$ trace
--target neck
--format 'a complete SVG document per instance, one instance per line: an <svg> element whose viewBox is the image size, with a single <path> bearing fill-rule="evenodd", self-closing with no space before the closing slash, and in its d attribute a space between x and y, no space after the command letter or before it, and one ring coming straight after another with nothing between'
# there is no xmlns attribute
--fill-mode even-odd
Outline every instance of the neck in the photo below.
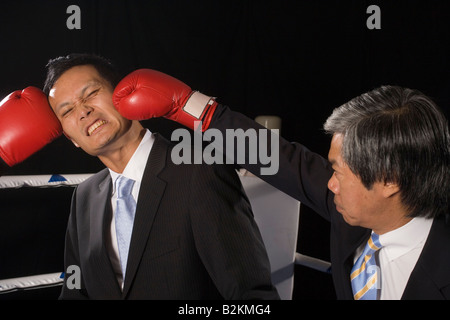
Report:
<svg viewBox="0 0 450 320"><path fill-rule="evenodd" d="M378 217L377 222L372 226L372 230L379 235L392 231L399 228L403 226L412 220L408 212L402 204L399 195L396 195L390 203L389 207L385 207L382 214Z"/></svg>
<svg viewBox="0 0 450 320"><path fill-rule="evenodd" d="M111 150L104 154L98 156L99 160L107 167L117 173L122 173L131 158L138 147L146 131L138 121L133 121L133 122L130 128L117 142L117 146Z"/></svg>
<svg viewBox="0 0 450 320"><path fill-rule="evenodd" d="M412 220L412 218L405 216L404 216L397 219L393 219L381 227L372 229L376 234L381 235L399 228L403 226Z"/></svg>

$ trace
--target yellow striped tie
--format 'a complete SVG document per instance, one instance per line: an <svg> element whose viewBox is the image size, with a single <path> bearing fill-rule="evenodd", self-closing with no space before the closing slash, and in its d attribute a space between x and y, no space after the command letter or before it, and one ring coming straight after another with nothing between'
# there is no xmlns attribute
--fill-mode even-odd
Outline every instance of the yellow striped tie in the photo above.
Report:
<svg viewBox="0 0 450 320"><path fill-rule="evenodd" d="M379 268L376 263L375 254L382 246L379 240L379 236L373 232L362 253L353 266L350 277L354 298L356 300L376 300L378 296L380 284L380 273Z"/></svg>

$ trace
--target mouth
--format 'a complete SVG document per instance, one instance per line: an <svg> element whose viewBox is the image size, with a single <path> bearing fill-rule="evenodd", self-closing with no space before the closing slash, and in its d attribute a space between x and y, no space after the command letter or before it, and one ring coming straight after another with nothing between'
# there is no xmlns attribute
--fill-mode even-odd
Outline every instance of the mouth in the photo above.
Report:
<svg viewBox="0 0 450 320"><path fill-rule="evenodd" d="M87 131L87 135L90 136L97 130L102 126L107 123L107 121L98 119L100 120L97 120L88 127L86 131Z"/></svg>

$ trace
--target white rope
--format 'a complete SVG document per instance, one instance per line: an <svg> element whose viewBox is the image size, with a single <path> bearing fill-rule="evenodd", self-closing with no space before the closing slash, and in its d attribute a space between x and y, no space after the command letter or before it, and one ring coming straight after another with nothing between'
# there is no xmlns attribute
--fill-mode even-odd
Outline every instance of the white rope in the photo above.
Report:
<svg viewBox="0 0 450 320"><path fill-rule="evenodd" d="M0 280L0 294L23 290L37 289L47 287L62 285L63 281L61 277L61 272L57 272L59 273L54 273L23 277Z"/></svg>
<svg viewBox="0 0 450 320"><path fill-rule="evenodd" d="M304 255L297 252L295 254L295 264L304 266L326 273L331 273L331 263L320 259Z"/></svg>
<svg viewBox="0 0 450 320"><path fill-rule="evenodd" d="M75 186L92 176L93 174L49 174L45 175L30 175L8 176L0 176L0 189L5 189L27 187L31 187L46 188L64 186ZM61 277L61 272L53 273L6 279L0 280L0 294L8 293L23 290L37 289L62 285L63 281Z"/></svg>
<svg viewBox="0 0 450 320"><path fill-rule="evenodd" d="M0 176L0 189L14 188L29 187L47 187L70 186L75 186L82 182L94 174L48 174L44 175L32 175L10 176Z"/></svg>

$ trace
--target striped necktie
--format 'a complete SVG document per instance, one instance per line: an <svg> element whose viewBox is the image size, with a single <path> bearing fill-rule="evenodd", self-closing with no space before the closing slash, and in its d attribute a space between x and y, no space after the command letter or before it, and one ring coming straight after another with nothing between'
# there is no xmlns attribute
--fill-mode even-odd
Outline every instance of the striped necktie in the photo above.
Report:
<svg viewBox="0 0 450 320"><path fill-rule="evenodd" d="M375 300L379 298L380 278L380 271L376 261L375 254L382 246L379 240L379 236L373 232L362 253L353 266L350 277L351 279L351 283L355 300Z"/></svg>
<svg viewBox="0 0 450 320"><path fill-rule="evenodd" d="M123 176L119 176L116 180L117 204L115 215L115 220L116 234L119 252L120 262L122 271L123 279L125 279L125 274L132 231L133 227L136 205L136 203L131 193L135 181L127 178Z"/></svg>

